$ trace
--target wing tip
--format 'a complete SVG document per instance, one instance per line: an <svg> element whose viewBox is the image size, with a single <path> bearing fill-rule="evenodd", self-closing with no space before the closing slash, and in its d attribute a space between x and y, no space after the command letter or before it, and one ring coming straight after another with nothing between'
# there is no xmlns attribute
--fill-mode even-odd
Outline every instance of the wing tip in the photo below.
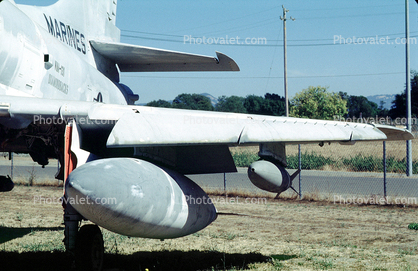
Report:
<svg viewBox="0 0 418 271"><path fill-rule="evenodd" d="M216 51L217 57L217 59L220 65L227 67L229 68L227 69L223 70L225 71L240 71L240 69L236 62L233 59L226 55L220 52Z"/></svg>
<svg viewBox="0 0 418 271"><path fill-rule="evenodd" d="M402 128L395 127L386 125L379 125L375 124L375 127L385 134L387 138L388 141L395 140L411 140L415 138L415 137L409 130Z"/></svg>

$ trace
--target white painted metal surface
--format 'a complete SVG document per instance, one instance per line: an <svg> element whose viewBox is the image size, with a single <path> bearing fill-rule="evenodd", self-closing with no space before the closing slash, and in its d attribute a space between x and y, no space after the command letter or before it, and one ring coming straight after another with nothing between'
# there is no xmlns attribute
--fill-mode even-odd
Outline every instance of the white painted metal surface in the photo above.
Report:
<svg viewBox="0 0 418 271"><path fill-rule="evenodd" d="M206 193L197 185L188 178L170 171L162 169L148 162L136 159L124 158L112 158L93 161L75 169L70 175L66 183L66 200L83 216L93 222L112 231L129 236L162 239L175 238L191 234L204 228L216 219L216 210Z"/></svg>
<svg viewBox="0 0 418 271"><path fill-rule="evenodd" d="M135 146L149 146L186 144L250 144L266 142L302 143L317 142L351 142L369 140L380 140L407 139L413 136L405 130L389 126L379 126L382 130L373 125L332 121L317 120L240 114L230 114L214 112L205 112L163 109L148 109L144 107L137 107L135 112L125 113L117 122L110 135L107 143L108 147Z"/></svg>
<svg viewBox="0 0 418 271"><path fill-rule="evenodd" d="M229 57L221 53L217 52L217 58L206 56L185 53L140 46L112 42L90 41L91 45L100 54L113 61L117 64L122 72L144 72L167 71L239 71L238 65Z"/></svg>

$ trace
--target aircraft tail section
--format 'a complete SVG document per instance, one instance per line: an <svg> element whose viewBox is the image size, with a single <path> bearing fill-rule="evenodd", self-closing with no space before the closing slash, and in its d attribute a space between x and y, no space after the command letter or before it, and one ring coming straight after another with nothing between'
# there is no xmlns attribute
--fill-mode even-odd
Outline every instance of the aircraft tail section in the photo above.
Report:
<svg viewBox="0 0 418 271"><path fill-rule="evenodd" d="M112 24L115 25L116 19L117 4L117 0L83 0L82 2L86 5L88 5L90 10L90 15L91 15L103 23L103 20ZM72 3L75 0L65 0Z"/></svg>
<svg viewBox="0 0 418 271"><path fill-rule="evenodd" d="M88 27L92 27L93 32L90 32L89 39L93 40L95 36L97 41L97 39L104 40L110 40L108 39L120 41L120 30L115 26L116 20L117 0L81 0L84 4L89 6L84 8L89 11L87 15L89 24ZM71 2L74 0L64 0ZM98 31L96 33L93 31Z"/></svg>
<svg viewBox="0 0 418 271"><path fill-rule="evenodd" d="M69 21L77 22L77 20L82 20L84 23L84 31L88 37L89 40L93 39L106 40L120 40L120 31L115 27L116 20L117 0L61 0L56 3L59 8L57 12L63 13L67 16Z"/></svg>
<svg viewBox="0 0 418 271"><path fill-rule="evenodd" d="M22 6L22 10L24 10L29 14L31 18L37 17L40 24L45 26L53 36L57 35L62 39L68 36L66 32L68 28L75 29L86 36L87 40L98 40L120 42L120 30L115 26L116 20L117 0L60 0L51 6L44 7Z"/></svg>

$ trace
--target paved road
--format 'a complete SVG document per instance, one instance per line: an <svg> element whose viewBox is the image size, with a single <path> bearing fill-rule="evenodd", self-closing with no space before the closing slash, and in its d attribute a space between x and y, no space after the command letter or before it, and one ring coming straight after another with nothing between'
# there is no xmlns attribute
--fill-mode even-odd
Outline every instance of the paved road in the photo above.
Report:
<svg viewBox="0 0 418 271"><path fill-rule="evenodd" d="M359 173L337 172L315 171L306 170L301 172L301 188L302 194L311 193L318 193L326 197L337 198L340 196L344 199L351 196L359 196L384 195L384 186L383 173ZM417 197L418 202L418 176L410 177L405 177L399 174L388 174L387 179L387 196L394 197ZM253 192L261 192L249 180L247 176L246 169L240 168L237 173L229 173L225 175L227 191L239 190ZM210 174L208 175L191 175L190 178L203 187L222 190L224 187L224 174ZM294 181L293 185L299 192L299 180L297 177ZM295 170L289 170L290 174Z"/></svg>
<svg viewBox="0 0 418 271"><path fill-rule="evenodd" d="M311 193L317 193L325 197L340 197L345 198L351 196L359 196L384 195L384 188L383 173L363 173L341 172L331 172L304 170L301 176L301 188L302 194ZM49 165L43 168L31 161L29 157L14 159L14 179L23 182L27 181L32 175L35 177L35 182L57 182L54 178L57 171L57 160L51 160ZM416 197L418 202L418 175L413 177L406 177L400 174L388 174L387 179L387 195L391 197ZM264 192L256 187L249 181L245 168L239 168L237 173L229 173L225 174L227 191L242 191L261 194ZM208 174L204 175L189 175L190 178L204 188L215 189L221 191L224 189L224 174ZM5 159L0 159L0 175L11 175L11 162ZM299 182L297 177L294 183L294 187L299 191ZM289 170L290 174L295 170Z"/></svg>
<svg viewBox="0 0 418 271"><path fill-rule="evenodd" d="M55 181L54 177L58 170L58 164L57 160L50 160L49 164L43 168L39 165L37 163L33 162L31 158L26 156L24 157L18 157L13 160L13 170L12 172L11 167L12 162L6 159L0 158L0 175L7 175L12 176L13 174L13 179L20 182L26 182L29 178L34 177L35 181L36 182Z"/></svg>

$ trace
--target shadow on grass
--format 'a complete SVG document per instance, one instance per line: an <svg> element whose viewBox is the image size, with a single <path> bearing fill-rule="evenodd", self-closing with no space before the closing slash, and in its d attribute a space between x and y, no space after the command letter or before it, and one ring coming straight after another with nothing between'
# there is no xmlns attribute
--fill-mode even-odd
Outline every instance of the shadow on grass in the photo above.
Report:
<svg viewBox="0 0 418 271"><path fill-rule="evenodd" d="M273 260L281 261L285 261L291 259L299 257L296 255L289 255L281 254L279 255L271 255L271 258L275 259Z"/></svg>
<svg viewBox="0 0 418 271"><path fill-rule="evenodd" d="M24 228L19 228L1 227L0 225L0 244L13 240L13 239L20 238L32 232L47 231L63 231L65 227L40 228L42 227ZM1 262L0 265L1 267Z"/></svg>
<svg viewBox="0 0 418 271"><path fill-rule="evenodd" d="M183 271L208 270L239 270L247 268L250 263L271 262L271 258L257 253L243 254L232 254L210 251L161 251L157 252L137 252L130 255L105 254L104 270L121 271L128 271L133 270L137 271L149 269L149 271L160 270L179 270ZM41 271L71 270L71 262L68 256L65 252L57 251L52 252L29 252L25 253L9 252L0 252L0 266L2 271L21 270L43 270Z"/></svg>

